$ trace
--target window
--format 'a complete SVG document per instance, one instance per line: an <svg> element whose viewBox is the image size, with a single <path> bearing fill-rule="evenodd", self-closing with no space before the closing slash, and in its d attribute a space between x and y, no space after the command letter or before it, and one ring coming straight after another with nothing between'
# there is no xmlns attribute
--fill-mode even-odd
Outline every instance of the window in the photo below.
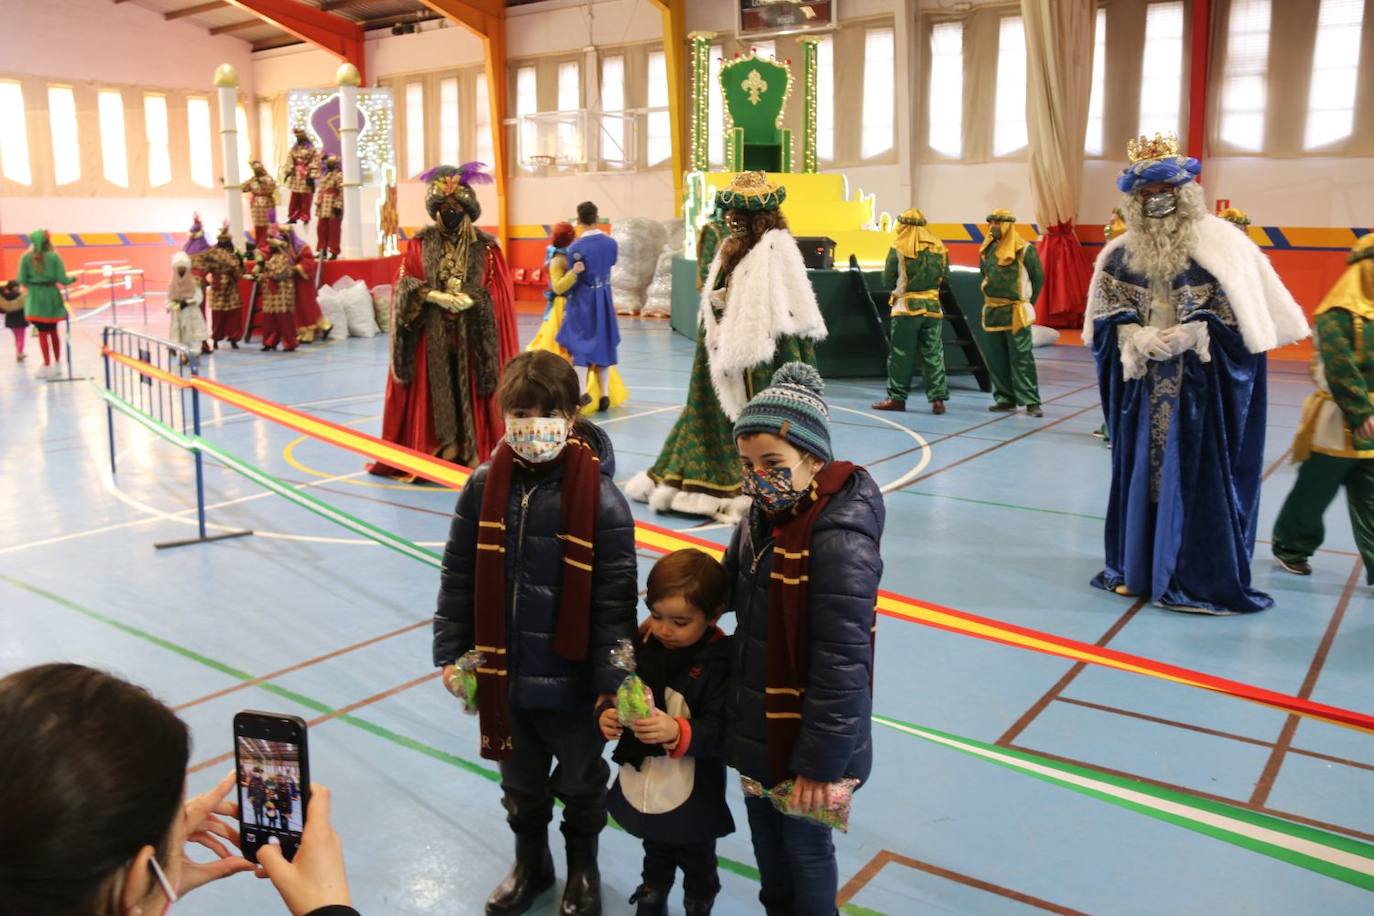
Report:
<svg viewBox="0 0 1374 916"><path fill-rule="evenodd" d="M874 158L893 148L895 108L895 82L894 33L892 29L869 30L865 36L861 144L861 154L864 159Z"/></svg>
<svg viewBox="0 0 1374 916"><path fill-rule="evenodd" d="M1319 11L1305 137L1305 148L1313 149L1345 138L1352 134L1358 76L1364 0L1321 0Z"/></svg>
<svg viewBox="0 0 1374 916"><path fill-rule="evenodd" d="M834 152L834 120L835 116L834 83L834 43L832 37L828 36L819 41L817 45L816 106L816 136L817 158L822 161L833 161L835 157Z"/></svg>
<svg viewBox="0 0 1374 916"><path fill-rule="evenodd" d="M53 154L54 180L58 186L76 182L80 177L80 156L76 110L73 90L69 87L49 86L48 91L48 103Z"/></svg>
<svg viewBox="0 0 1374 916"><path fill-rule="evenodd" d="M608 163L625 164L632 160L626 148L625 93L625 60L623 56L605 57L601 62L601 130L600 139L601 149L600 158Z"/></svg>
<svg viewBox="0 0 1374 916"><path fill-rule="evenodd" d="M709 107L709 161L712 166L723 166L725 161L724 150L725 129L724 104L721 88L720 73L723 60L723 49L718 45L713 45L710 50L710 73L708 89Z"/></svg>
<svg viewBox="0 0 1374 916"><path fill-rule="evenodd" d="M582 109L580 66L577 62L565 62L558 65L558 110L562 112L575 112ZM580 161L582 157L580 152L581 138L577 123L560 121L558 125L558 153L561 159L568 161Z"/></svg>
<svg viewBox="0 0 1374 916"><path fill-rule="evenodd" d="M214 181L213 173L214 169L212 149L213 135L211 125L210 105L208 99L201 97L188 97L187 102L187 116L191 179L197 185L208 188L213 187ZM251 172L241 173L241 178L246 178ZM269 110L267 106L262 106L262 111Z"/></svg>
<svg viewBox="0 0 1374 916"><path fill-rule="evenodd" d="M931 149L948 156L957 157L962 156L963 38L963 24L959 22L935 23L931 33L931 74L928 99L928 144Z"/></svg>
<svg viewBox="0 0 1374 916"><path fill-rule="evenodd" d="M6 126L0 132L0 173L8 180L25 185L32 184L32 178L28 147L26 116L21 84L11 81L0 81L0 123Z"/></svg>
<svg viewBox="0 0 1374 916"><path fill-rule="evenodd" d="M259 143L260 157L264 163L275 163L277 159L275 144L275 135L272 114L272 106L260 101L258 105L259 125ZM194 127L192 135L194 145L195 129ZM207 138L206 147L208 156L209 147ZM208 125L208 109L207 107L206 116ZM208 138L208 129L205 133Z"/></svg>
<svg viewBox="0 0 1374 916"><path fill-rule="evenodd" d="M666 57L663 51L650 52L648 59L648 90L647 97L649 112L647 118L647 159L650 166L657 165L671 158L672 151L671 123L668 109L669 103L669 93L667 77Z"/></svg>
<svg viewBox="0 0 1374 916"><path fill-rule="evenodd" d="M1270 22L1270 0L1232 0L1228 26L1227 49L1221 97L1220 137L1226 142L1241 149L1257 151L1263 147L1265 119Z"/></svg>
<svg viewBox="0 0 1374 916"><path fill-rule="evenodd" d="M1000 21L995 106L994 140L993 147L994 155L1006 155L1025 147L1028 142L1028 131L1026 118L1027 72L1026 48L1023 21L1021 17L1006 17Z"/></svg>
<svg viewBox="0 0 1374 916"><path fill-rule="evenodd" d="M406 163L407 173L414 179L426 170L424 126L424 92L422 83L407 83L405 92L406 108Z"/></svg>
<svg viewBox="0 0 1374 916"><path fill-rule="evenodd" d="M440 110L439 114L440 146L440 158L443 163L456 165L461 163L459 120L459 80L455 77L440 80Z"/></svg>
<svg viewBox="0 0 1374 916"><path fill-rule="evenodd" d="M149 184L156 189L171 182L171 164L169 146L168 119L166 97L158 94L146 94L144 100L145 133L148 149Z"/></svg>
<svg viewBox="0 0 1374 916"><path fill-rule="evenodd" d="M1144 50L1141 81L1139 132L1148 135L1178 131L1180 122L1183 64L1184 9L1181 0L1153 3L1147 7Z"/></svg>
<svg viewBox="0 0 1374 916"><path fill-rule="evenodd" d="M476 160L484 165L493 166L495 157L491 110L486 72L478 73L476 82L475 95Z"/></svg>
<svg viewBox="0 0 1374 916"><path fill-rule="evenodd" d="M123 99L121 92L113 90L98 91L97 101L101 141L103 175L107 181L126 189L129 185Z"/></svg>
<svg viewBox="0 0 1374 916"><path fill-rule="evenodd" d="M535 67L522 67L517 71L516 86L516 114L520 127L520 158L528 162L530 157L541 152L537 147L537 132L535 124L525 122L524 117L538 112L537 88L537 76Z"/></svg>
<svg viewBox="0 0 1374 916"><path fill-rule="evenodd" d="M1103 111L1105 82L1106 32L1106 12L1103 8L1096 11L1092 82L1085 141L1085 152L1090 155L1103 155L1105 140L1104 136L1105 126Z"/></svg>
<svg viewBox="0 0 1374 916"><path fill-rule="evenodd" d="M251 162L254 160L246 110L244 104L238 104L236 108L235 117L237 144L240 174L246 176L252 174Z"/></svg>

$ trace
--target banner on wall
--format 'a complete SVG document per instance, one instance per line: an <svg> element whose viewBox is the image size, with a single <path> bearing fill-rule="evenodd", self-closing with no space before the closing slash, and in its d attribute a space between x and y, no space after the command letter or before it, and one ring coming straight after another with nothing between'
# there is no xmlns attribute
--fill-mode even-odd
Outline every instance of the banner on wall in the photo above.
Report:
<svg viewBox="0 0 1374 916"><path fill-rule="evenodd" d="M836 0L738 0L738 33L741 38L749 38L833 29L836 22Z"/></svg>

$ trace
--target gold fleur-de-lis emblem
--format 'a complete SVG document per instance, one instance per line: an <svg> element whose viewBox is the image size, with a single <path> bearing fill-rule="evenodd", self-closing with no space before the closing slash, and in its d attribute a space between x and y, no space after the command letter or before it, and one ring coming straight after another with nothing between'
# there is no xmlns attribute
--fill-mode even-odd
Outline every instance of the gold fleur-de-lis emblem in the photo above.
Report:
<svg viewBox="0 0 1374 916"><path fill-rule="evenodd" d="M755 69L750 71L747 79L741 83L741 88L745 90L749 96L749 102L754 105L759 104L762 93L767 91L768 87L767 82L762 79L759 70Z"/></svg>

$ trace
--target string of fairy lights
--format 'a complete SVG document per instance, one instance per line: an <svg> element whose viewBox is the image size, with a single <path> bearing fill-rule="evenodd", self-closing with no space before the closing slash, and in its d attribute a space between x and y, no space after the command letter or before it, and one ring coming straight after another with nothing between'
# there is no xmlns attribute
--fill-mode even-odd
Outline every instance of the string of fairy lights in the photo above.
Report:
<svg viewBox="0 0 1374 916"><path fill-rule="evenodd" d="M363 126L358 135L358 154L363 181L380 180L386 171L395 167L392 138L394 127L394 102L390 88L362 88L357 91L357 108L362 116ZM339 95L336 88L309 90L291 90L287 97L288 132L303 128L317 145L323 142L310 122L313 112Z"/></svg>
<svg viewBox="0 0 1374 916"><path fill-rule="evenodd" d="M801 40L803 59L803 122L804 126L802 158L802 173L817 173L818 167L817 122L818 118L817 95L818 71L818 53L819 39L810 36Z"/></svg>

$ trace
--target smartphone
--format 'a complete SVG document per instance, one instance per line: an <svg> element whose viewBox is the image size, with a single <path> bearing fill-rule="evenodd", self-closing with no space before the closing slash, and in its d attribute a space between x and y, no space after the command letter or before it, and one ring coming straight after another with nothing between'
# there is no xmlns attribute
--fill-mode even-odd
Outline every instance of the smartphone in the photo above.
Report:
<svg viewBox="0 0 1374 916"><path fill-rule="evenodd" d="M300 716L245 710L235 715L233 722L240 822L241 850L246 859L256 863L257 850L264 845L276 843L287 860L293 859L301 839L310 789L306 722Z"/></svg>

